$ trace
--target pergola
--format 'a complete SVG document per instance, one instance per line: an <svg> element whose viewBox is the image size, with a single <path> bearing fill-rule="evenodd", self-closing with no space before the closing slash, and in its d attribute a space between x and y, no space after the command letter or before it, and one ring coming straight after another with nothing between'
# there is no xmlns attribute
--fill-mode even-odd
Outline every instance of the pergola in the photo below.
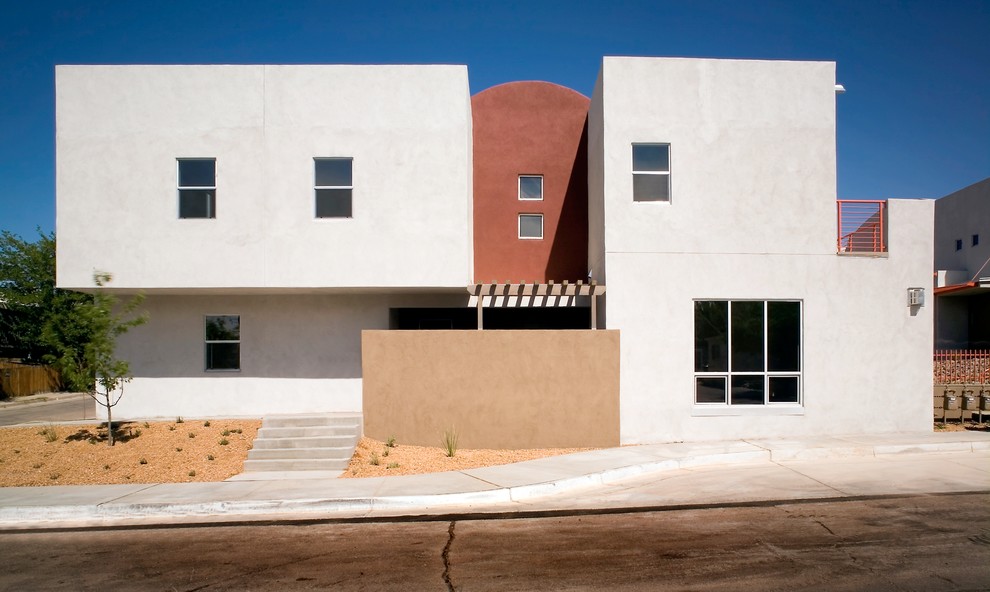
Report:
<svg viewBox="0 0 990 592"><path fill-rule="evenodd" d="M493 302L495 297L564 297L589 296L591 304L591 329L597 329L597 297L605 293L606 287L594 281L587 283L580 281L571 284L566 280L561 283L555 283L551 280L547 283L489 283L468 285L467 290L470 295L477 297L477 330L483 330L483 313L485 297L490 297Z"/></svg>

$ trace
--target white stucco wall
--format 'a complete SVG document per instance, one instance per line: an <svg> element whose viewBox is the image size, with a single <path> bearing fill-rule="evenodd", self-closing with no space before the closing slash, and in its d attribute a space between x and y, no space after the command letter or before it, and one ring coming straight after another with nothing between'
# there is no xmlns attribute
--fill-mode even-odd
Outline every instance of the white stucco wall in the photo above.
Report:
<svg viewBox="0 0 990 592"><path fill-rule="evenodd" d="M601 145L589 144L590 169L601 158L604 211L604 270L608 285L607 328L621 330L621 438L624 443L930 429L931 347L931 305L912 310L906 304L907 287L931 287L933 207L930 201L891 201L889 207L889 254L875 257L841 256L835 253L836 216L834 63L632 58L605 58L600 75L602 91L593 97L588 129L603 128ZM694 401L694 300L800 300L802 304L802 404L793 406L695 406ZM671 202L639 204L632 199L631 144L641 142L671 143Z"/></svg>
<svg viewBox="0 0 990 592"><path fill-rule="evenodd" d="M990 177L939 199L935 203L935 269L940 270L960 270L964 279L955 277L951 283L964 283L982 277L990 276L990 266L987 262L990 257ZM979 245L972 246L972 235L979 235ZM956 250L956 240L962 240L962 249Z"/></svg>
<svg viewBox="0 0 990 592"><path fill-rule="evenodd" d="M58 66L56 76L58 285L68 288L90 287L94 270L112 272L114 288L254 288L464 286L472 277L471 115L467 71L465 66ZM175 159L185 157L215 157L217 161L216 219L178 219ZM315 219L313 157L353 157L353 218Z"/></svg>
<svg viewBox="0 0 990 592"><path fill-rule="evenodd" d="M318 294L276 295L149 296L141 308L149 313L149 322L124 335L118 343L118 353L129 361L132 376L114 416L128 418L180 415L190 417L231 416L260 416L268 414L314 412L361 412L361 331L365 329L389 329L389 307L442 306L466 306L467 293L423 295L393 294L322 295ZM240 370L235 372L209 372L205 370L205 317L209 315L240 315Z"/></svg>

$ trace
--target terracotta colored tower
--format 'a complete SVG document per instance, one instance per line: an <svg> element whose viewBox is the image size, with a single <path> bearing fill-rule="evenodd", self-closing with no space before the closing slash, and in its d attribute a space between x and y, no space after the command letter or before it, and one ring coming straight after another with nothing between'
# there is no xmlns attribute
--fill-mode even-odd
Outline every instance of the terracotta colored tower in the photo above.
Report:
<svg viewBox="0 0 990 592"><path fill-rule="evenodd" d="M513 82L490 88L472 97L474 174L474 247L475 279L479 282L535 282L584 280L587 276L587 120L589 99L571 89L545 82Z"/></svg>

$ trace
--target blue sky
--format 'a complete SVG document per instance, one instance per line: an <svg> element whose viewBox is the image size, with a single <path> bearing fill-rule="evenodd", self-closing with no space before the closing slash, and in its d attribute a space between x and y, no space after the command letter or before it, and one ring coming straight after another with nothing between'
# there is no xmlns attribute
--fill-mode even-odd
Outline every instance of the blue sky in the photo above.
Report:
<svg viewBox="0 0 990 592"><path fill-rule="evenodd" d="M835 61L847 93L837 98L838 190L839 198L939 197L990 175L990 0L948 0L941 2L882 2L834 0L727 1L499 2L379 2L208 0L65 2L7 0L0 13L0 228L33 239L36 225L46 232L54 229L54 64L204 63L467 63L473 93L512 80L548 80L590 95L602 55L681 56Z"/></svg>

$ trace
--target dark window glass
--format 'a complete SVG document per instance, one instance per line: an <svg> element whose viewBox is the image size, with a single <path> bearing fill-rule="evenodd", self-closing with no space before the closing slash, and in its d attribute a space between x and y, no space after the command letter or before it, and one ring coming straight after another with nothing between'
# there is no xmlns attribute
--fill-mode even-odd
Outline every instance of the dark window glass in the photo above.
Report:
<svg viewBox="0 0 990 592"><path fill-rule="evenodd" d="M543 237L543 219L541 215L519 215L519 234L520 238L536 238L538 239Z"/></svg>
<svg viewBox="0 0 990 592"><path fill-rule="evenodd" d="M240 343L207 343L207 357L206 370L240 370L239 357Z"/></svg>
<svg viewBox="0 0 990 592"><path fill-rule="evenodd" d="M239 334L239 315L224 315L222 316L210 316L206 317L206 341L235 341L240 339Z"/></svg>
<svg viewBox="0 0 990 592"><path fill-rule="evenodd" d="M768 378L769 384L769 402L774 403L797 403L799 398L799 381L798 377L776 377L772 376Z"/></svg>
<svg viewBox="0 0 990 592"><path fill-rule="evenodd" d="M726 403L726 379L723 377L696 377L696 403Z"/></svg>
<svg viewBox="0 0 990 592"><path fill-rule="evenodd" d="M695 372L723 372L728 370L727 356L728 350L728 303L724 301L700 301L695 303Z"/></svg>
<svg viewBox="0 0 990 592"><path fill-rule="evenodd" d="M963 246L963 242L962 239L957 239L955 242L955 250L957 251L962 250Z"/></svg>
<svg viewBox="0 0 990 592"><path fill-rule="evenodd" d="M669 145L655 144L637 144L633 146L633 171L637 172L644 171L669 172Z"/></svg>
<svg viewBox="0 0 990 592"><path fill-rule="evenodd" d="M178 183L179 187L215 187L215 160L211 159L184 159L178 161Z"/></svg>
<svg viewBox="0 0 990 592"><path fill-rule="evenodd" d="M347 187L352 186L352 158L341 159L315 159L315 186L320 187Z"/></svg>
<svg viewBox="0 0 990 592"><path fill-rule="evenodd" d="M669 175L641 174L633 174L633 197L634 201L669 201Z"/></svg>
<svg viewBox="0 0 990 592"><path fill-rule="evenodd" d="M972 246L978 246L979 244L979 234L973 234L972 237Z"/></svg>
<svg viewBox="0 0 990 592"><path fill-rule="evenodd" d="M731 315L732 359L732 372L749 371L764 371L764 303L760 301L733 301Z"/></svg>
<svg viewBox="0 0 990 592"><path fill-rule="evenodd" d="M316 218L350 218L352 215L352 189L316 189Z"/></svg>
<svg viewBox="0 0 990 592"><path fill-rule="evenodd" d="M215 190L199 190L179 189L179 218L215 218Z"/></svg>
<svg viewBox="0 0 990 592"><path fill-rule="evenodd" d="M772 301L767 303L767 317L768 333L767 337L768 365L768 371L800 371L800 302L778 302Z"/></svg>
<svg viewBox="0 0 990 592"><path fill-rule="evenodd" d="M740 375L731 376L732 391L731 400L732 405L763 405L765 400L764 393L764 377L761 375L754 376Z"/></svg>

